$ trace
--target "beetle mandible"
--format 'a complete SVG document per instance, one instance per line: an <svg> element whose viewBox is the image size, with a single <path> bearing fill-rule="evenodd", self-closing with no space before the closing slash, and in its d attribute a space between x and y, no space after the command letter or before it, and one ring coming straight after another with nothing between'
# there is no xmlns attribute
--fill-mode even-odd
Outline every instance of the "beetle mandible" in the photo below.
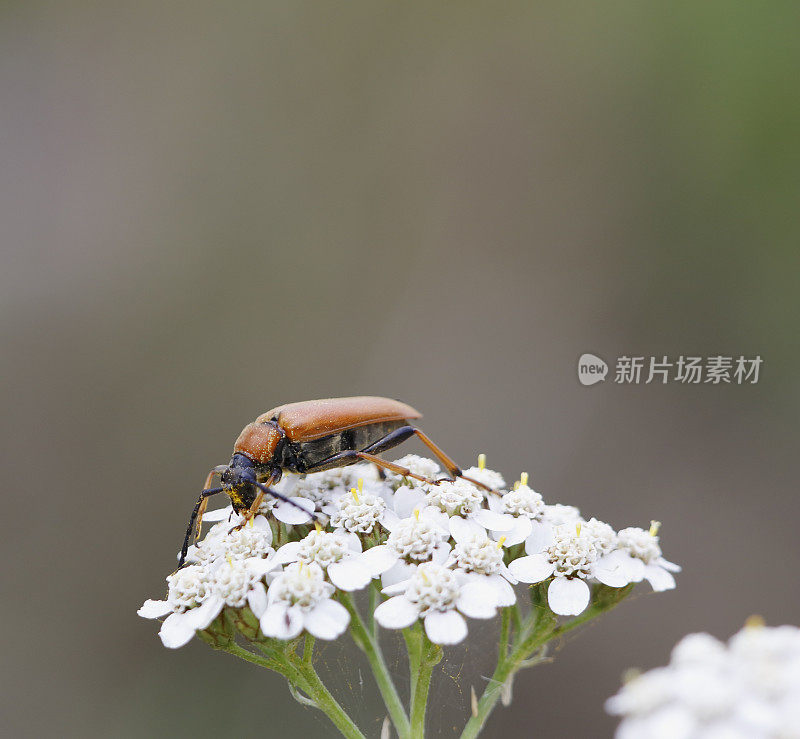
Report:
<svg viewBox="0 0 800 739"><path fill-rule="evenodd" d="M225 493L230 497L233 509L245 517L240 527L256 514L265 496L269 495L296 506L312 517L306 510L272 487L281 479L283 472L310 473L367 461L383 469L431 484L442 482L417 475L405 467L384 460L376 455L395 447L415 434L444 465L451 479L461 477L491 492L496 492L483 483L463 475L461 470L424 432L410 423L422 415L408 404L375 395L305 401L282 405L264 413L244 428L235 442L233 454L228 464L215 467L209 474L192 512L180 555L179 568L184 565L193 528L198 538L208 498L219 493ZM221 486L210 488L211 482L215 474L220 474Z"/></svg>

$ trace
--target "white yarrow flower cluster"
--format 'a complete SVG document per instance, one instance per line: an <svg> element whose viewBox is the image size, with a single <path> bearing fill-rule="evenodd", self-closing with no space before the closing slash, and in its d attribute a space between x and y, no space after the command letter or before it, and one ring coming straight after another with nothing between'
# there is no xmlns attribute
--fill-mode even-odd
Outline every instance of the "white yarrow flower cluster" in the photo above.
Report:
<svg viewBox="0 0 800 739"><path fill-rule="evenodd" d="M409 580L383 590L387 594L399 593L377 607L375 611L375 617L379 624L388 629L401 629L411 626L419 619L423 620L427 635L435 644L453 644L462 641L467 636L467 624L464 616L481 619L492 618L496 612L496 603L493 591L487 585L464 578L457 572L440 565L430 562L420 565Z"/></svg>
<svg viewBox="0 0 800 739"><path fill-rule="evenodd" d="M340 528L352 533L361 534L371 534L383 517L386 511L386 501L379 497L368 493L342 495L337 502L337 509L332 515L330 521L331 527Z"/></svg>
<svg viewBox="0 0 800 739"><path fill-rule="evenodd" d="M396 465L406 468L412 473L428 479L434 480L439 478L442 473L441 467L433 460L413 454L408 454L395 461ZM425 484L413 478L408 478L393 472L387 470L386 475L386 482L395 489L406 482L411 482L415 485Z"/></svg>
<svg viewBox="0 0 800 739"><path fill-rule="evenodd" d="M343 604L331 599L336 589L332 584L325 582L322 568L315 563L305 564L299 562L291 565L269 585L268 604L260 616L260 629L265 636L286 640L297 637L304 629L317 638L329 640L337 638L348 627L349 615Z"/></svg>
<svg viewBox="0 0 800 739"><path fill-rule="evenodd" d="M421 620L430 639L439 644L459 643L467 634L469 618L490 619L498 610L515 605L525 586L548 581L547 600L554 614L577 615L589 605L595 585L619 588L647 579L657 591L675 586L672 573L680 568L663 559L655 525L650 530L627 528L619 532L593 517L586 521L573 506L545 503L542 495L529 486L526 473L508 490L501 474L486 468L484 458L463 473L491 490L461 478L447 479L436 461L408 454L395 463L435 483L422 482L407 475L388 473L382 477L373 464L361 464L302 476L286 475L276 488L302 508L267 497L254 520L247 521L228 507L206 514L204 521L216 521L202 540L188 550L187 565L167 578L168 593L164 601L147 600L138 613L147 618L165 618L159 634L167 647L180 647L199 630L209 629L225 608L252 613L264 638L291 640L306 632L320 639L336 639L348 626L350 615L344 604L353 592L372 586L384 594L373 615L383 628L404 629Z"/></svg>
<svg viewBox="0 0 800 739"><path fill-rule="evenodd" d="M643 737L663 737L671 739L787 739L800 737L800 629L794 626L766 627L754 619L725 644L706 633L689 634L673 648L670 664L644 673L628 681L619 692L605 703L608 712L624 717L616 733L617 739L639 739Z"/></svg>
<svg viewBox="0 0 800 739"><path fill-rule="evenodd" d="M174 648L185 645L197 631L207 628L226 606L237 608L266 599L266 591L263 579L276 566L270 526L264 516L257 516L251 523L240 529L230 528L230 524L222 523L213 526L203 541L189 551L189 564L167 577L168 593L166 601L147 600L137 613L146 618L166 617L159 634L165 646Z"/></svg>

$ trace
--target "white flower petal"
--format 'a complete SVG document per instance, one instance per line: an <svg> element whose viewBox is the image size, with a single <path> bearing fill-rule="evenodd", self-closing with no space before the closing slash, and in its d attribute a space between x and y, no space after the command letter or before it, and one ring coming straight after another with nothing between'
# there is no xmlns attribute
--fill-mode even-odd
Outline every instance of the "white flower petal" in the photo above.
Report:
<svg viewBox="0 0 800 739"><path fill-rule="evenodd" d="M362 563L358 557L355 557L334 563L328 566L327 573L330 580L335 586L344 591L352 591L362 589L368 585L372 578L370 571L366 565Z"/></svg>
<svg viewBox="0 0 800 739"><path fill-rule="evenodd" d="M513 516L499 513L485 509L480 509L470 516L471 518L485 528L490 530L504 533L513 530L515 524L515 520Z"/></svg>
<svg viewBox="0 0 800 739"><path fill-rule="evenodd" d="M339 535L347 542L348 547L352 552L361 553L362 551L362 545L361 541L359 537L356 533L351 532L347 532Z"/></svg>
<svg viewBox="0 0 800 739"><path fill-rule="evenodd" d="M424 620L426 634L431 641L437 644L454 644L462 641L467 636L467 625L463 616L455 610L450 610L443 612L432 612L427 615Z"/></svg>
<svg viewBox="0 0 800 739"><path fill-rule="evenodd" d="M183 646L191 640L196 631L187 617L189 612L183 613L174 613L166 618L161 627L159 635L164 646L170 648L178 648Z"/></svg>
<svg viewBox="0 0 800 739"><path fill-rule="evenodd" d="M350 616L346 608L341 603L328 599L320 601L317 606L307 613L304 620L306 630L314 636L321 639L330 640L335 639L344 632L348 625Z"/></svg>
<svg viewBox="0 0 800 739"><path fill-rule="evenodd" d="M393 503L394 512L401 518L406 518L411 516L415 508L420 508L424 507L425 495L423 491L418 488L410 488L407 486L401 486L396 492L394 496Z"/></svg>
<svg viewBox="0 0 800 739"><path fill-rule="evenodd" d="M295 525L309 523L312 519L311 513L315 511L315 506L314 502L306 498L294 496L290 498L294 503L309 512L305 513L294 505L284 501L277 504L273 510L273 514L278 520L288 524Z"/></svg>
<svg viewBox="0 0 800 739"><path fill-rule="evenodd" d="M269 544L273 543L272 542L272 530L269 523L268 519L263 515L259 514L252 519L252 523L251 525L253 528L263 530L269 534Z"/></svg>
<svg viewBox="0 0 800 739"><path fill-rule="evenodd" d="M654 591L658 592L673 589L677 586L673 575L661 566L651 564L644 567L644 578L648 580Z"/></svg>
<svg viewBox="0 0 800 739"><path fill-rule="evenodd" d="M578 578L556 577L550 584L548 591L548 603L553 612L560 615L578 615L583 612L589 603L590 597L590 588L583 580Z"/></svg>
<svg viewBox="0 0 800 739"><path fill-rule="evenodd" d="M473 580L462 586L456 605L459 611L471 618L488 619L496 616L496 593L489 584Z"/></svg>
<svg viewBox="0 0 800 739"><path fill-rule="evenodd" d="M498 607L505 607L514 605L516 602L516 594L511 584L503 577L497 574L493 574L486 577L488 582L495 592L495 596Z"/></svg>
<svg viewBox="0 0 800 739"><path fill-rule="evenodd" d="M381 575L382 586L385 587L408 580L413 575L416 570L416 566L409 564L402 560L398 559L395 564Z"/></svg>
<svg viewBox="0 0 800 739"><path fill-rule="evenodd" d="M531 533L525 541L525 548L526 554L532 555L543 551L553 543L554 535L553 526L548 523L534 520L530 522L532 527Z"/></svg>
<svg viewBox="0 0 800 739"><path fill-rule="evenodd" d="M486 536L486 530L477 521L463 518L459 516L454 516L449 519L449 530L450 534L456 542L465 541L478 536Z"/></svg>
<svg viewBox="0 0 800 739"><path fill-rule="evenodd" d="M435 546L431 554L431 561L437 564L444 564L450 556L451 550L450 543L444 542Z"/></svg>
<svg viewBox="0 0 800 739"><path fill-rule="evenodd" d="M555 570L554 566L544 553L540 553L532 555L521 557L513 561L509 564L508 568L511 573L518 581L531 584L540 582L551 576Z"/></svg>
<svg viewBox="0 0 800 739"><path fill-rule="evenodd" d="M514 585L518 583L518 581L513 575L506 565L502 563L499 564L498 572L494 576L500 576L506 580L511 584Z"/></svg>
<svg viewBox="0 0 800 739"><path fill-rule="evenodd" d="M606 585L617 588L623 587L629 583L628 571L625 565L625 555L619 551L615 551L598 559L594 564L592 568L592 574L598 581Z"/></svg>
<svg viewBox="0 0 800 739"><path fill-rule="evenodd" d="M380 519L381 524L386 530L391 532L397 525L401 519L392 511L387 509L383 514Z"/></svg>
<svg viewBox="0 0 800 739"><path fill-rule="evenodd" d="M166 615L172 611L172 608L168 602L163 600L157 600L147 599L137 612L138 615L144 618L151 619L159 618Z"/></svg>
<svg viewBox="0 0 800 739"><path fill-rule="evenodd" d="M248 558L245 562L245 566L249 572L258 578L262 577L266 574L280 567L280 563L274 555L267 558L255 557Z"/></svg>
<svg viewBox="0 0 800 739"><path fill-rule="evenodd" d="M266 610L268 605L266 590L262 582L257 582L247 594L247 600L251 611L256 618L260 618Z"/></svg>
<svg viewBox="0 0 800 739"><path fill-rule="evenodd" d="M413 624L418 619L418 611L414 604L401 595L389 599L378 606L375 610L374 615L377 622L383 627L389 629L403 629Z"/></svg>
<svg viewBox="0 0 800 739"><path fill-rule="evenodd" d="M303 627L303 613L298 607L288 607L286 603L277 603L270 604L259 620L262 633L266 636L286 640L291 639L299 635Z"/></svg>
<svg viewBox="0 0 800 739"><path fill-rule="evenodd" d="M503 504L502 501L502 496L497 495L493 494L489 494L487 497L487 503L490 510L498 513L502 513Z"/></svg>
<svg viewBox="0 0 800 739"><path fill-rule="evenodd" d="M502 537L505 537L503 546L507 548L524 542L531 535L533 528L532 520L524 516L521 516L514 519L515 521L514 527L510 531L504 532L498 532L493 534L493 538L497 540Z"/></svg>
<svg viewBox="0 0 800 739"><path fill-rule="evenodd" d="M203 630L209 626L219 614L225 605L223 598L216 595L212 595L205 600L199 607L186 612L186 614L195 630Z"/></svg>
<svg viewBox="0 0 800 739"><path fill-rule="evenodd" d="M274 558L275 564L287 564L297 561L298 557L298 553L302 543L298 541L293 541L283 545L277 551Z"/></svg>
<svg viewBox="0 0 800 739"><path fill-rule="evenodd" d="M392 584L386 587L382 588L381 592L385 595L389 596L393 596L405 593L409 586L409 580L404 580L399 582Z"/></svg>
<svg viewBox="0 0 800 739"><path fill-rule="evenodd" d="M272 584L274 580L276 580L282 574L283 570L281 569L271 569L265 576L265 580L268 586ZM270 591L268 589L268 600Z"/></svg>
<svg viewBox="0 0 800 739"><path fill-rule="evenodd" d="M626 571L626 574L630 582L640 582L644 577L645 565L643 561L627 553L622 553L626 556L621 560Z"/></svg>
<svg viewBox="0 0 800 739"><path fill-rule="evenodd" d="M443 534L449 537L450 533L449 524L449 516L445 512L434 506L427 506L421 511L420 518L424 519L436 526Z"/></svg>
<svg viewBox="0 0 800 739"><path fill-rule="evenodd" d="M667 570L673 572L681 572L682 568L681 566L666 560L660 557L655 563Z"/></svg>
<svg viewBox="0 0 800 739"><path fill-rule="evenodd" d="M231 505L226 507L206 512L203 516L203 522L214 522L227 521L234 511Z"/></svg>
<svg viewBox="0 0 800 739"><path fill-rule="evenodd" d="M373 577L377 577L393 566L398 560L396 553L386 545L379 545L364 551L361 555L360 560L370 571Z"/></svg>

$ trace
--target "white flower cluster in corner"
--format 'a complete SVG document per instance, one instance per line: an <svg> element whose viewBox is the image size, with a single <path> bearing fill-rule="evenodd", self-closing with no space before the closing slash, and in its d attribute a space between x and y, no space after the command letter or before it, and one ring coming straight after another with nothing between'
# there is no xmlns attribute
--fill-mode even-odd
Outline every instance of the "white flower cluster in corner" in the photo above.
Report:
<svg viewBox="0 0 800 739"><path fill-rule="evenodd" d="M607 701L606 708L610 713L624 717L616 733L617 739L787 739L800 737L800 629L793 626L767 627L754 618L726 644L705 633L689 634L674 647L669 666L654 669L630 679L618 693Z"/></svg>
<svg viewBox="0 0 800 739"><path fill-rule="evenodd" d="M280 482L279 491L315 514L316 521L289 504L266 501L253 521L237 530L243 519L228 507L206 514L204 521L216 521L202 541L189 549L186 567L169 576L166 600L147 600L138 613L145 618L165 618L159 634L167 647L181 647L199 630L208 628L224 609L250 608L265 637L289 640L305 632L322 639L336 639L349 625L349 612L338 600L379 580L385 599L375 608L375 620L386 629L403 629L421 620L430 639L439 645L461 642L468 633L467 618L487 619L516 602L519 582L528 585L549 581L547 596L550 609L558 615L579 615L589 605L594 584L617 588L647 579L656 591L676 586L672 573L681 569L662 558L655 522L649 529L627 528L617 532L603 521L583 518L575 507L547 503L529 486L526 472L509 490L500 473L487 469L482 458L478 466L465 470L463 475L495 489L491 493L463 478L430 484L391 473L382 478L370 463L301 476L288 475ZM396 462L427 479L443 477L436 461L409 454Z"/></svg>

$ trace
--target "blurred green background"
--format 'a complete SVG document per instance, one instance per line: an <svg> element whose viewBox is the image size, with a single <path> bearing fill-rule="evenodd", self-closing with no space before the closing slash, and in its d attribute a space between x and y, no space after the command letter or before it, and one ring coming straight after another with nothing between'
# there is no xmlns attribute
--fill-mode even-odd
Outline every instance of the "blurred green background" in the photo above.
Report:
<svg viewBox="0 0 800 739"><path fill-rule="evenodd" d="M661 519L664 553L686 567L675 592L634 599L565 646L554 663L523 673L515 686L516 704L493 715L486 736L609 737L614 724L601 708L627 667L663 665L675 640L692 629L727 637L755 612L773 624L798 621L798 448L800 111L797 3L375 3L3 3L0 7L0 141L2 448L5 489L0 730L4 736L332 736L327 723L294 703L281 680L195 644L170 653L135 610L146 597L160 597L193 500L209 467L225 461L243 423L280 402L335 395L378 394L401 398L425 412L423 429L466 466L480 450L512 480L524 469L548 501L572 503L620 528ZM579 386L574 365L581 355L761 355L765 362L757 386ZM440 689L435 725L447 737L448 720L468 712L469 684L464 678ZM373 737L380 731L373 694L351 687ZM466 656L492 644L491 626Z"/></svg>

